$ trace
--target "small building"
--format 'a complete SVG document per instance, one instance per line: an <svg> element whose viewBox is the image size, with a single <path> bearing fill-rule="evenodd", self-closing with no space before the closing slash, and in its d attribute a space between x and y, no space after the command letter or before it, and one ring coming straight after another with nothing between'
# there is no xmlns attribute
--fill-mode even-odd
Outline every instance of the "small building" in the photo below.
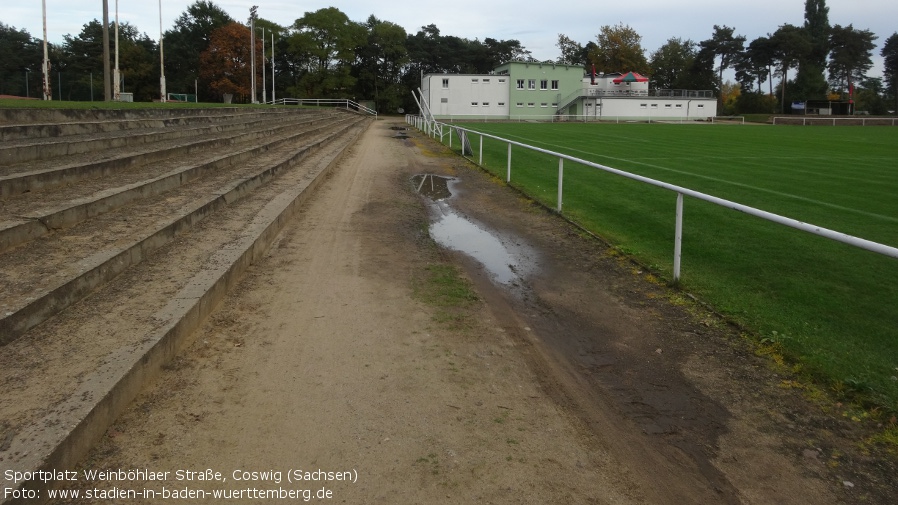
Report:
<svg viewBox="0 0 898 505"><path fill-rule="evenodd" d="M603 120L706 120L717 115L717 101L711 91L671 90L652 90L649 86L649 79L636 73L588 75L582 66L546 63L510 62L497 67L489 74L428 74L423 77L421 90L422 106L438 120L532 120L536 121Z"/></svg>

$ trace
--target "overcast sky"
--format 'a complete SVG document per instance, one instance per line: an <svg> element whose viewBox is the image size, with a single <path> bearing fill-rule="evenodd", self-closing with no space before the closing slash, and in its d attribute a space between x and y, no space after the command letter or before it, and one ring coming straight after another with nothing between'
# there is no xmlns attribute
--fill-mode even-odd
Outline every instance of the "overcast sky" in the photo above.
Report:
<svg viewBox="0 0 898 505"><path fill-rule="evenodd" d="M803 24L804 0L755 0L748 2L709 0L642 0L635 2L586 2L582 0L529 1L525 0L431 0L382 2L366 0L348 0L315 3L284 0L212 0L238 21L246 22L251 5L258 5L258 16L288 27L305 12L331 6L339 8L353 21L364 21L373 13L378 19L399 24L413 35L424 25L435 24L443 34L472 39L516 39L540 61L558 58L557 35L561 33L582 44L595 40L601 26L622 23L635 29L642 37L642 44L647 53L657 49L673 36L699 41L711 38L714 24L735 27L736 34L746 36L748 41L774 31L783 23ZM830 23L870 30L878 36L871 76L881 76L881 59L879 53L886 38L898 31L898 3L894 0L827 0ZM102 0L45 0L47 7L48 38L50 42L61 42L64 34L77 35L85 24L94 19L102 19ZM155 40L159 40L159 0L119 0L119 20L135 26ZM41 3L36 0L22 1L9 0L0 12L0 21L20 29L24 28L34 37L42 37ZM195 0L161 0L163 30L170 30L175 20ZM110 0L110 20L114 20L115 0Z"/></svg>

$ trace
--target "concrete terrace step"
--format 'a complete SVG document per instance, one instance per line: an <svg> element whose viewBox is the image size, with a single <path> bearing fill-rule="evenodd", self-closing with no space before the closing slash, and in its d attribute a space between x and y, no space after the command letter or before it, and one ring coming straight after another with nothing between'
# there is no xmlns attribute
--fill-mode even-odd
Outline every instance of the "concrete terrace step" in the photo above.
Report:
<svg viewBox="0 0 898 505"><path fill-rule="evenodd" d="M0 202L0 252L46 234L53 230L70 227L86 219L122 206L135 199L157 195L187 183L207 172L233 166L274 148L317 134L342 122L350 120L352 116L344 115L330 122L318 120L284 126L268 130L268 136L262 138L263 142L259 144L256 133L245 134L247 147L240 148L236 144L234 149L210 158L208 154L203 152L178 157L169 163L135 164L119 171L114 178L92 179L73 183L62 188L56 185L38 195L31 193L19 194ZM160 174L159 165L167 165L168 170ZM87 171L87 167L80 167L81 174Z"/></svg>
<svg viewBox="0 0 898 505"><path fill-rule="evenodd" d="M193 226L173 234L149 253L141 250L123 254L140 261L101 283L81 301L76 301L0 349L0 387L5 392L0 398L0 462L15 471L72 468L151 377L175 355L195 329L254 259L263 254L283 225L370 121L364 117L349 114L350 118L300 144L273 149L242 164L246 170L231 177L229 183L209 182L209 187L218 187L213 196L207 189L196 189L206 200L185 197L184 205L156 198L158 204L176 209L176 219L195 219ZM113 219L99 227L94 236L96 258L109 255L101 246L119 233ZM123 207L121 217L137 219L130 206ZM22 485L34 489L45 488L45 484L33 480ZM216 209L198 210L209 203ZM91 235L82 239L90 245Z"/></svg>
<svg viewBox="0 0 898 505"><path fill-rule="evenodd" d="M103 120L90 120L71 122L32 123L20 124L0 124L0 141L13 141L25 139L32 140L44 138L61 138L59 137L130 131L154 128L167 128L192 125L206 125L237 121L247 121L254 117L262 117L273 114L290 112L281 112L258 110L252 110L245 112L231 112L226 114L188 115L180 116L172 115L131 119Z"/></svg>
<svg viewBox="0 0 898 505"><path fill-rule="evenodd" d="M144 198L91 219L78 226L56 233L29 246L31 254L22 254L17 248L0 255L0 264L7 265L0 277L0 285L5 294L0 313L0 345L6 344L88 294L97 286L111 279L130 266L137 263L180 233L219 208L237 200L256 187L264 183L346 129L348 124L339 123L336 130L323 131L301 143L282 143L265 154L266 149L247 149L227 156L219 170L169 190L164 199L150 197ZM97 236L97 227L106 232L102 237ZM261 159L253 159L253 151Z"/></svg>
<svg viewBox="0 0 898 505"><path fill-rule="evenodd" d="M21 163L9 166L0 165L0 200L18 193L31 192L43 188L61 184L68 184L84 178L110 175L114 172L126 168L147 163L157 163L169 158L187 155L202 150L218 149L241 142L257 139L281 130L299 127L303 125L321 123L332 120L332 116L303 116L302 120L293 123L287 120L257 124L260 128L247 130L243 127L237 128L238 133L224 135L219 130L185 139L177 137L159 141L157 144L138 143L122 148L107 146L100 150L102 154L88 156L70 155L60 156L48 162L30 163Z"/></svg>
<svg viewBox="0 0 898 505"><path fill-rule="evenodd" d="M207 123L172 126L161 125L157 127L136 130L116 131L94 134L67 135L58 137L36 139L32 138L6 141L0 147L0 165L14 165L39 160L47 160L64 156L102 151L113 148L120 148L152 143L231 131L249 130L265 124L275 124L293 120L296 116L286 113L270 113L263 116L253 116L246 118L235 118L225 122L211 124Z"/></svg>
<svg viewBox="0 0 898 505"><path fill-rule="evenodd" d="M216 107L212 108L199 107L195 108L176 108L104 109L65 109L49 108L45 109L19 108L0 109L0 125L18 125L68 123L99 121L124 121L138 119L147 119L200 116L250 114L258 111L254 109L237 107Z"/></svg>

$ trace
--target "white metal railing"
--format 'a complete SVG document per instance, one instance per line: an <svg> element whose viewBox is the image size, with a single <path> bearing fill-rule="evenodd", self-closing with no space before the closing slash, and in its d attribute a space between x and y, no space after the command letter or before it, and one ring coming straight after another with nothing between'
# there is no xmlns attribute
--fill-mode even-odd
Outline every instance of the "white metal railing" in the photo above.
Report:
<svg viewBox="0 0 898 505"><path fill-rule="evenodd" d="M480 139L478 164L483 166L483 138L490 138L507 144L507 169L506 182L511 182L512 166L512 145L559 158L557 212L562 212L563 167L566 160L651 185L672 191L677 194L675 225L675 234L673 276L675 282L680 280L683 218L683 204L684 196L688 196L773 222L833 240L898 259L898 248L893 247L800 221L672 184L660 181L553 151L532 146L500 137L456 126L425 120L419 116L408 115L406 121L435 139L438 135L441 143L445 133L449 133L449 145L451 149L451 129L467 132L467 136L478 135Z"/></svg>
<svg viewBox="0 0 898 505"><path fill-rule="evenodd" d="M349 99L313 99L307 98L303 99L291 98L282 98L277 100L266 102L273 105L295 105L321 107L341 108L366 113L372 115L377 116L376 111Z"/></svg>
<svg viewBox="0 0 898 505"><path fill-rule="evenodd" d="M840 123L844 123L847 126L857 126L859 121L860 126L894 126L898 125L898 118L874 117L855 116L849 117L802 116L796 115L794 116L778 116L773 118L773 124L784 124L794 125L800 122L802 126L811 125L828 125L836 126Z"/></svg>

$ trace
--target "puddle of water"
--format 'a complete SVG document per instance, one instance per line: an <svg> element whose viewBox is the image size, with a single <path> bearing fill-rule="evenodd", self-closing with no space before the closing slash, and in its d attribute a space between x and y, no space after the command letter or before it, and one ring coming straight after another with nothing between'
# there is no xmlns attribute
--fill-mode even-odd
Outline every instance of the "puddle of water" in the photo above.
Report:
<svg viewBox="0 0 898 505"><path fill-rule="evenodd" d="M514 258L500 241L493 235L479 227L474 223L450 210L442 215L430 228L431 235L437 243L447 248L460 251L472 257L483 265L497 282L504 284L510 284L519 278L513 266L516 262Z"/></svg>
<svg viewBox="0 0 898 505"><path fill-rule="evenodd" d="M415 175L412 180L418 192L426 196L435 201L439 201L450 197L452 194L449 188L450 178L443 177L430 174Z"/></svg>
<svg viewBox="0 0 898 505"><path fill-rule="evenodd" d="M511 285L520 279L523 269L525 255L520 251L512 251L496 236L472 221L460 215L452 209L448 201L452 194L452 185L457 181L453 178L442 177L424 173L411 178L418 192L433 200L434 217L430 229L431 236L441 246L464 253L481 263L495 281L501 284Z"/></svg>
<svg viewBox="0 0 898 505"><path fill-rule="evenodd" d="M389 129L397 132L401 132L393 136L393 138L400 139L407 139L410 137L405 133L404 132L409 130L410 129L406 127L394 126Z"/></svg>

